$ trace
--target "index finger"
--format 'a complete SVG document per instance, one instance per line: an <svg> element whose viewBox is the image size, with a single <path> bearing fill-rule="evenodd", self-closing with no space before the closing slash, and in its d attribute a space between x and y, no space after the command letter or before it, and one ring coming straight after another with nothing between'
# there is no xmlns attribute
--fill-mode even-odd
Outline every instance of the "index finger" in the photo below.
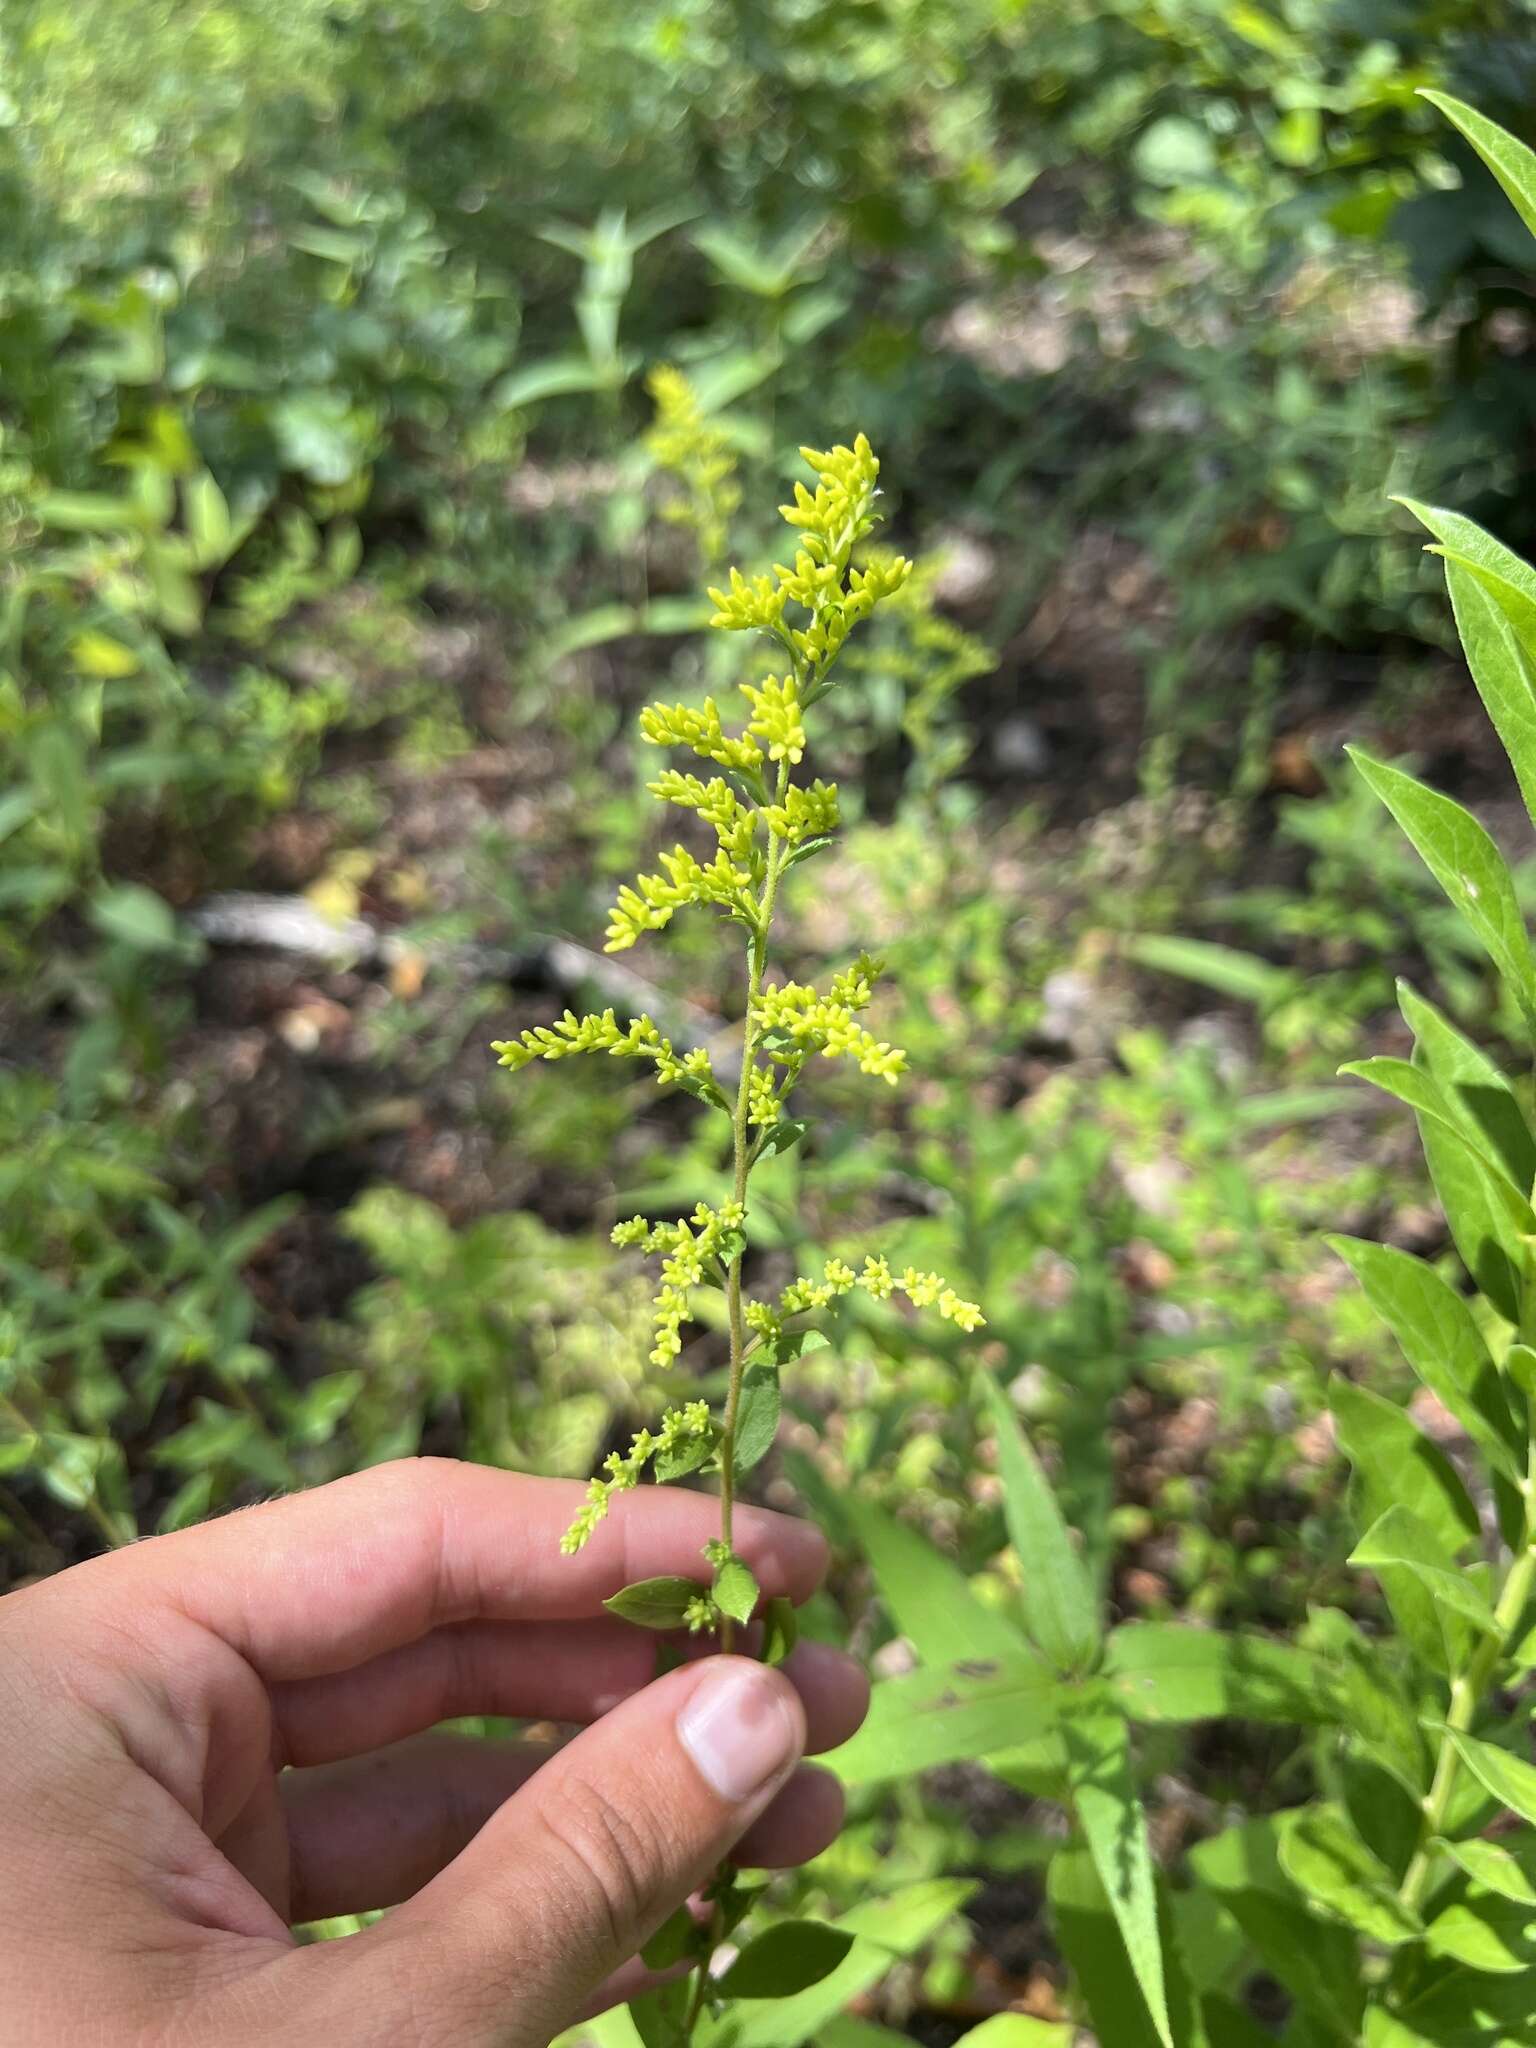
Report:
<svg viewBox="0 0 1536 2048"><path fill-rule="evenodd" d="M558 1541L586 1495L581 1482L541 1479L446 1459L395 1462L182 1533L156 1538L79 1570L114 1578L114 1601L132 1574L136 1600L160 1590L177 1609L224 1639L269 1681L336 1673L449 1624L477 1620L575 1620L599 1615L605 1599L635 1580L668 1574L707 1579L702 1546L719 1533L719 1503L710 1496L657 1486L624 1495L581 1552L562 1557ZM742 1508L735 1516L735 1544L767 1597L809 1598L826 1568L826 1544L814 1527L769 1511Z"/></svg>

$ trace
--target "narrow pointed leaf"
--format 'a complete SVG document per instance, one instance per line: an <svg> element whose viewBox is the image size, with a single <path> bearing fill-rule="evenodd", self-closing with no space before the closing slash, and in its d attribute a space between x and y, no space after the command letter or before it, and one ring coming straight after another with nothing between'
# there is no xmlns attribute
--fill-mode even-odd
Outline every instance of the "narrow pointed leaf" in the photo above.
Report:
<svg viewBox="0 0 1536 2048"><path fill-rule="evenodd" d="M1132 1623L1114 1630L1106 1640L1103 1675L1115 1701L1131 1720L1155 1725L1221 1718L1240 1718L1283 1725L1327 1724L1339 1718L1332 1678L1325 1661L1293 1645L1254 1634L1228 1633L1180 1624Z"/></svg>
<svg viewBox="0 0 1536 2048"><path fill-rule="evenodd" d="M1493 1060L1402 979L1396 984L1400 1009L1415 1038L1414 1063L1428 1072L1440 1091L1446 1107L1470 1139L1504 1170L1517 1189L1528 1195L1536 1179L1536 1142L1514 1090Z"/></svg>
<svg viewBox="0 0 1536 2048"><path fill-rule="evenodd" d="M1447 558L1452 555L1472 569L1486 573L1518 590L1526 599L1536 606L1536 570L1470 519L1456 511L1402 496L1396 499L1433 534Z"/></svg>
<svg viewBox="0 0 1536 2048"><path fill-rule="evenodd" d="M1448 1734L1463 1762L1494 1799L1532 1825L1536 1827L1536 1768L1522 1758L1463 1732L1448 1729Z"/></svg>
<svg viewBox="0 0 1536 2048"><path fill-rule="evenodd" d="M1523 1433L1511 1414L1499 1377L1468 1305L1430 1266L1402 1250L1360 1239L1332 1235L1326 1242L1350 1267L1378 1314L1393 1332L1415 1373L1507 1475L1518 1483L1523 1474Z"/></svg>
<svg viewBox="0 0 1536 2048"><path fill-rule="evenodd" d="M1479 1885L1525 1907L1536 1907L1536 1888L1526 1864L1517 1858L1507 1846L1481 1837L1457 1842L1443 1841L1436 1845Z"/></svg>
<svg viewBox="0 0 1536 2048"><path fill-rule="evenodd" d="M848 1785L878 1783L957 1761L982 1759L1044 1737L1059 1761L1059 1714L1080 1704L1082 1689L1061 1683L1043 1662L1026 1653L1016 1653L1011 1663L983 1661L942 1671L923 1671L875 1686L868 1717L857 1734L823 1761Z"/></svg>
<svg viewBox="0 0 1536 2048"><path fill-rule="evenodd" d="M1085 2003L1098 2040L1115 2048L1163 2048L1169 2037L1155 2021L1139 1986L1093 1857L1086 1848L1073 1845L1056 1852L1047 1875L1047 1897L1057 1937ZM1179 2048L1210 2048L1174 1944L1164 1901L1159 1899L1159 1930L1163 1937L1172 2020L1170 2031Z"/></svg>
<svg viewBox="0 0 1536 2048"><path fill-rule="evenodd" d="M1394 816L1437 881L1473 931L1528 1016L1536 1016L1536 963L1506 864L1489 834L1463 806L1356 747L1346 749L1364 780Z"/></svg>
<svg viewBox="0 0 1536 2048"><path fill-rule="evenodd" d="M1101 1710L1068 1714L1062 1722L1072 1803L1122 1940L1136 1983L1160 2041L1168 2048L1173 2047L1158 1920L1155 1880L1145 1815L1137 1793L1127 1723L1117 1712Z"/></svg>
<svg viewBox="0 0 1536 2048"><path fill-rule="evenodd" d="M1446 569L1447 585L1462 645L1473 679L1516 775L1528 813L1536 821L1536 671L1507 608L1498 602L1496 592L1467 564L1447 554ZM1536 602L1527 599L1535 616Z"/></svg>
<svg viewBox="0 0 1536 2048"><path fill-rule="evenodd" d="M1282 1819L1278 1839L1280 1863L1305 1900L1374 1941L1393 1946L1415 1939L1421 1931L1417 1916L1399 1901L1391 1872L1360 1839L1340 1807L1325 1803L1295 1809Z"/></svg>
<svg viewBox="0 0 1536 2048"><path fill-rule="evenodd" d="M1439 109L1468 140L1498 181L1529 231L1536 236L1536 154L1490 119L1458 99L1438 91L1421 89L1422 96Z"/></svg>
<svg viewBox="0 0 1536 2048"><path fill-rule="evenodd" d="M1076 1547L1042 1467L1025 1436L1004 1390L990 1377L983 1383L997 1438L999 1467L1005 1490L1005 1515L1023 1577L1022 1603L1026 1628L1043 1655L1062 1673L1090 1669L1102 1642L1098 1603L1091 1577Z"/></svg>
<svg viewBox="0 0 1536 2048"><path fill-rule="evenodd" d="M963 1573L919 1533L867 1501L842 1496L833 1509L853 1534L871 1567L888 1613L925 1665L957 1664L968 1660L1017 1656L1025 1648L1020 1631L1002 1613L980 1602Z"/></svg>

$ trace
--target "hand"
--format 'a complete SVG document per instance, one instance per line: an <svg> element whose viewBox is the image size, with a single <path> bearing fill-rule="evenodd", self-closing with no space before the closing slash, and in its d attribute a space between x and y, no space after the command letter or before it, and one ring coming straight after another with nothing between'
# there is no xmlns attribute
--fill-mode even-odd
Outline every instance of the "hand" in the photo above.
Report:
<svg viewBox="0 0 1536 2048"><path fill-rule="evenodd" d="M656 1640L603 1614L601 1600L632 1579L696 1571L718 1515L709 1498L661 1487L629 1495L578 1558L556 1550L579 1487L427 1459L392 1465L89 1562L0 1601L0 1882L6 1921L2 2048L364 2048L540 2048L574 2020L645 1986L637 1950L723 1857L783 1866L820 1852L841 1822L837 1783L797 1759L846 1739L862 1718L868 1692L848 1659L807 1643L777 1672L741 1658L702 1657L651 1683ZM766 1596L808 1597L826 1563L817 1532L781 1516L739 1510L736 1541ZM483 1713L588 1724L561 1748L423 1734L445 1719ZM345 1941L298 1946L289 1922L392 1905L398 1910Z"/></svg>

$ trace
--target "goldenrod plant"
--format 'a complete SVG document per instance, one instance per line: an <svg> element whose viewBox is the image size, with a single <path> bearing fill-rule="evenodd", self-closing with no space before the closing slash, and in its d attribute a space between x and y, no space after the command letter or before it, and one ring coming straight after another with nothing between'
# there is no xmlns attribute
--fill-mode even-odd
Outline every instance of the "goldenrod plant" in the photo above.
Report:
<svg viewBox="0 0 1536 2048"><path fill-rule="evenodd" d="M493 1047L506 1068L593 1052L650 1064L660 1084L684 1088L729 1123L731 1197L669 1221L636 1216L614 1229L614 1243L660 1259L651 1363L661 1369L675 1364L701 1288L724 1291L728 1347L727 1390L719 1413L703 1398L682 1399L606 1461L562 1544L579 1551L619 1497L649 1473L661 1482L706 1472L719 1478L720 1534L705 1549L700 1579L666 1578L630 1586L608 1603L618 1615L653 1629L712 1633L728 1651L762 1606L756 1579L733 1547L733 1512L741 1479L769 1451L779 1419L781 1369L826 1340L815 1324L835 1301L857 1289L882 1302L898 1295L969 1332L982 1325L982 1311L936 1275L871 1252L858 1267L835 1257L766 1298L747 1293L753 1168L770 1155L799 1143L808 1127L791 1100L811 1060L846 1060L889 1086L898 1082L906 1057L866 1024L881 964L863 954L819 988L774 976L769 950L785 877L830 848L838 823L838 788L805 773L812 712L836 684L834 671L851 634L908 580L910 562L886 552L860 566L857 557L875 525L879 463L862 434L851 447L801 451L815 475L814 491L801 483L781 515L797 536L792 563L749 578L732 568L725 588L711 589L713 628L767 641L778 672L741 684L747 716L732 727L712 697L697 707L656 703L640 715L644 743L703 761L708 777L668 764L648 786L653 796L696 817L714 833L715 853L705 860L680 843L617 895L605 950L620 953L688 908L709 907L734 929L745 950L739 1062L730 1086L702 1047L678 1052L648 1016L566 1015ZM783 1948L777 1988L804 1987L841 1958L842 1947L807 1934L797 1955ZM701 1963L740 1913L734 1886L717 1886L714 1918L693 1943ZM774 1601L763 1618L761 1654L776 1661L793 1645L793 1613ZM688 2039L715 1987L701 1967L681 2025L656 2039ZM722 1986L756 1979L737 1964Z"/></svg>

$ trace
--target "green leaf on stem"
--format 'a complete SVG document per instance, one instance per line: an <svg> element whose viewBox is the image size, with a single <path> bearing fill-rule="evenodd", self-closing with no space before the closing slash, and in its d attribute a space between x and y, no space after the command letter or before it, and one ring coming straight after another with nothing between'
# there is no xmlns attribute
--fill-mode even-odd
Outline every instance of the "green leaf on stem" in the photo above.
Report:
<svg viewBox="0 0 1536 2048"><path fill-rule="evenodd" d="M897 1629L909 1639L920 1661L928 1665L959 1664L968 1659L1017 1656L1025 1649L1021 1633L1002 1613L980 1601L962 1571L918 1532L857 1496L838 1496L832 1502L834 1514L849 1528L873 1571L885 1607Z"/></svg>
<svg viewBox="0 0 1536 2048"><path fill-rule="evenodd" d="M1536 154L1491 120L1463 102L1442 92L1420 88L1420 95L1440 110L1467 139L1502 187L1528 230L1536 235Z"/></svg>
<svg viewBox="0 0 1536 2048"><path fill-rule="evenodd" d="M1487 1890L1527 1907L1536 1906L1536 1888L1526 1862L1536 1868L1536 1858L1528 1857L1524 1863L1507 1846L1479 1837L1461 1841L1440 1840L1435 1846L1454 1861L1465 1874Z"/></svg>
<svg viewBox="0 0 1536 2048"><path fill-rule="evenodd" d="M651 1629L668 1630L684 1626L688 1606L703 1595L704 1589L698 1582L677 1576L666 1575L636 1582L605 1600L603 1604L607 1611L628 1622Z"/></svg>
<svg viewBox="0 0 1536 2048"><path fill-rule="evenodd" d="M1162 1944L1161 1963L1167 1966L1171 2022L1156 2020L1143 1993L1093 1855L1076 1845L1060 1849L1051 1861L1047 1877L1047 1897L1056 1934L1082 1994L1098 2039L1117 2048L1164 2048L1171 2036L1183 2048L1209 2048L1162 1910L1156 1932Z"/></svg>
<svg viewBox="0 0 1536 2048"><path fill-rule="evenodd" d="M1528 1016L1536 1016L1536 963L1507 866L1491 836L1466 808L1401 771L1353 746L1346 749L1363 779L1394 816L1437 881L1473 931Z"/></svg>
<svg viewBox="0 0 1536 2048"><path fill-rule="evenodd" d="M1073 1674L1092 1668L1102 1641L1097 1593L1043 1470L1003 1389L989 1376L983 1379L984 1394L996 1432L999 1470L1005 1488L1005 1516L1024 1577L1021 1598L1026 1629L1041 1652L1060 1673Z"/></svg>
<svg viewBox="0 0 1536 2048"><path fill-rule="evenodd" d="M1103 1674L1116 1703L1131 1720L1152 1724L1178 1723L1217 1718L1239 1718L1284 1725L1324 1725L1339 1718L1329 1666L1308 1651L1255 1634L1225 1633L1176 1623L1131 1623L1114 1630L1106 1640Z"/></svg>
<svg viewBox="0 0 1536 2048"><path fill-rule="evenodd" d="M685 1978L677 1982L664 1986L630 2002L628 2012L643 2048L689 2048L690 2039L689 2020L692 2005L693 1987L691 1979Z"/></svg>
<svg viewBox="0 0 1536 2048"><path fill-rule="evenodd" d="M1480 696L1513 767L1528 813L1536 821L1536 667L1526 649L1536 638L1536 601L1447 550L1444 554L1447 585L1464 653ZM1530 632L1522 637L1510 612L1518 604L1531 614Z"/></svg>
<svg viewBox="0 0 1536 2048"><path fill-rule="evenodd" d="M1417 1516L1430 1528L1439 1544L1454 1554L1479 1532L1478 1515L1464 1485L1447 1458L1403 1409L1370 1390L1335 1374L1329 1385L1329 1403L1343 1448L1354 1467L1368 1517L1373 1520L1395 1504L1412 1499Z"/></svg>
<svg viewBox="0 0 1536 2048"><path fill-rule="evenodd" d="M1278 1839L1279 1862L1304 1899L1375 1941L1394 1946L1417 1938L1421 1931L1417 1916L1400 1900L1390 1871L1358 1836L1342 1808L1327 1802L1295 1809L1281 1818Z"/></svg>
<svg viewBox="0 0 1536 2048"><path fill-rule="evenodd" d="M744 1626L752 1619L760 1594L758 1583L750 1569L741 1558L733 1554L722 1561L717 1567L712 1591L715 1603L726 1616Z"/></svg>
<svg viewBox="0 0 1536 2048"><path fill-rule="evenodd" d="M735 1472L739 1476L753 1469L767 1454L774 1442L781 1414L781 1391L778 1365L764 1361L747 1365L743 1375L735 1431Z"/></svg>
<svg viewBox="0 0 1536 2048"><path fill-rule="evenodd" d="M1243 1931L1264 1966L1307 2012L1329 2029L1326 2038L1356 2039L1364 2000L1363 1976L1356 1938L1342 1925L1317 1919L1299 1898L1281 1866L1278 1851L1279 1821L1271 1816L1245 1822L1196 1846L1189 1859L1200 1885L1214 1894Z"/></svg>
<svg viewBox="0 0 1536 2048"><path fill-rule="evenodd" d="M707 1942L708 1934L685 1904L676 1910L642 1949L642 1959L648 1969L659 1971L667 1969L687 1956L699 1952L701 1939Z"/></svg>
<svg viewBox="0 0 1536 2048"><path fill-rule="evenodd" d="M762 1661L771 1666L782 1664L794 1650L799 1636L798 1618L793 1603L787 1597L777 1596L766 1603L763 1619Z"/></svg>
<svg viewBox="0 0 1536 2048"><path fill-rule="evenodd" d="M1490 1636L1499 1633L1490 1601L1476 1578L1447 1551L1427 1524L1410 1509L1396 1504L1379 1517L1354 1549L1348 1562L1357 1567L1402 1566L1413 1572L1429 1590L1439 1606L1451 1609Z"/></svg>
<svg viewBox="0 0 1536 2048"><path fill-rule="evenodd" d="M1517 1483L1523 1475L1524 1435L1511 1414L1499 1377L1467 1302L1433 1268L1402 1250L1369 1241L1336 1235L1325 1240L1349 1266L1378 1314L1391 1328L1415 1373L1503 1472Z"/></svg>
<svg viewBox="0 0 1536 2048"><path fill-rule="evenodd" d="M1068 1782L1072 1803L1119 1932L1135 1981L1163 2048L1173 2048L1158 1917L1154 1872L1145 1816L1137 1792L1127 1724L1119 1713L1100 1709L1067 1714L1060 1723L1068 1762Z"/></svg>
<svg viewBox="0 0 1536 2048"><path fill-rule="evenodd" d="M925 1671L875 1685L868 1717L858 1733L823 1761L848 1785L879 1783L947 1763L985 1758L1045 1735L1055 1740L1059 1715L1083 1705L1084 1688L1061 1683L1042 1661L1021 1651L1010 1660L983 1660L944 1671Z"/></svg>
<svg viewBox="0 0 1536 2048"><path fill-rule="evenodd" d="M1536 1768L1522 1758L1462 1731L1447 1729L1445 1733L1463 1762L1485 1789L1500 1805L1536 1827Z"/></svg>
<svg viewBox="0 0 1536 2048"><path fill-rule="evenodd" d="M841 1963L853 1946L854 1936L845 1930L812 1921L794 1920L780 1923L746 1946L717 1982L718 1995L731 1999L757 1999L787 1997L819 1982Z"/></svg>
<svg viewBox="0 0 1536 2048"><path fill-rule="evenodd" d="M1431 1175L1457 1249L1481 1289L1508 1320L1519 1323L1525 1238L1536 1226L1529 1201L1485 1143L1478 1142L1432 1076L1418 1066L1396 1059L1378 1058L1347 1064L1340 1072L1357 1075L1402 1100L1415 1111Z"/></svg>
<svg viewBox="0 0 1536 2048"><path fill-rule="evenodd" d="M1532 1924L1530 1909L1499 1895L1485 1895L1451 1902L1425 1928L1425 1949L1432 1956L1452 1959L1476 1971L1494 1974L1526 1973L1536 1964L1536 1941L1528 1931Z"/></svg>

